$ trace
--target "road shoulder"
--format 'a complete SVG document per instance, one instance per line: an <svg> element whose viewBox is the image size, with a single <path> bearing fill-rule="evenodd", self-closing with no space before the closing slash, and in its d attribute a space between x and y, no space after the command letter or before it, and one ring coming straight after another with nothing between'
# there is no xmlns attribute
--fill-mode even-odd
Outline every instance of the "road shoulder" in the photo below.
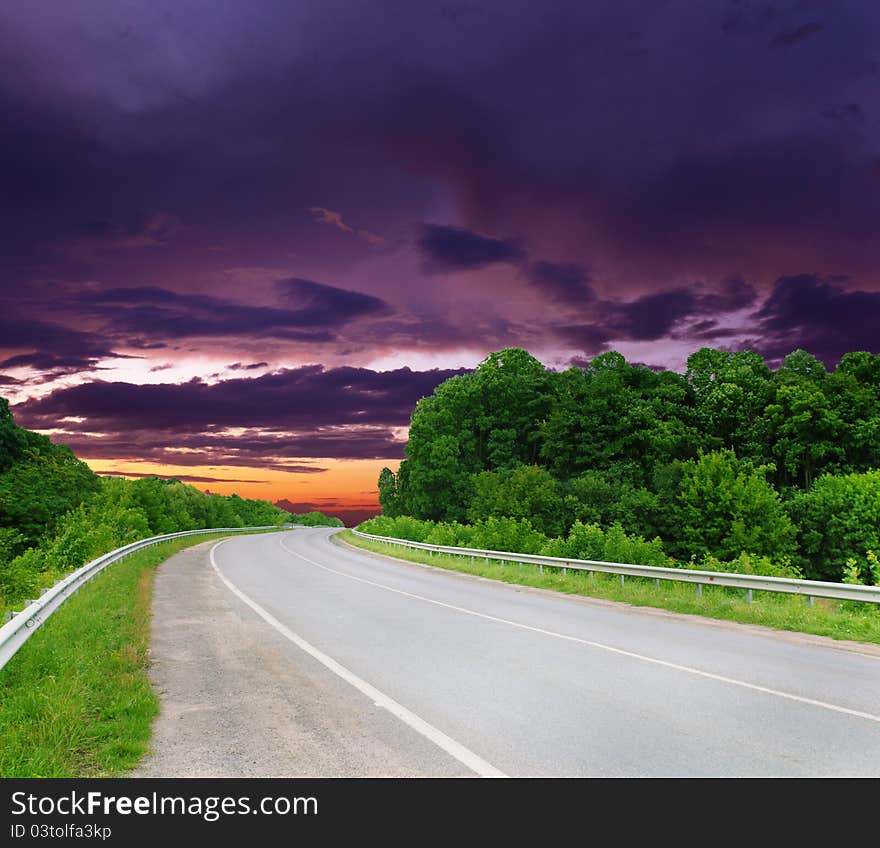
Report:
<svg viewBox="0 0 880 848"><path fill-rule="evenodd" d="M463 769L416 734L410 734L394 717L374 705L292 646L242 604L223 586L208 562L213 541L181 551L159 566L155 579L151 631L150 678L161 704L153 729L151 752L131 776L146 777L442 776L463 775Z"/></svg>

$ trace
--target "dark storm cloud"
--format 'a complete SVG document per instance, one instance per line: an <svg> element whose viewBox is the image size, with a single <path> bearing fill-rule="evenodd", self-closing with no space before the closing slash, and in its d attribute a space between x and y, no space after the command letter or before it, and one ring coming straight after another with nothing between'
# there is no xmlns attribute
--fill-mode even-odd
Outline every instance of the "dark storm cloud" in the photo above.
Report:
<svg viewBox="0 0 880 848"><path fill-rule="evenodd" d="M424 270L430 273L443 273L464 270L475 270L497 263L521 261L525 256L525 247L520 239L498 239L485 236L460 227L426 224L422 228L422 233L418 243L424 258Z"/></svg>
<svg viewBox="0 0 880 848"><path fill-rule="evenodd" d="M635 340L655 340L666 335L677 322L694 311L698 303L696 295L688 289L683 288L644 296L624 303L613 303L609 302L602 304L601 315L602 325L610 330L616 338L623 338Z"/></svg>
<svg viewBox="0 0 880 848"><path fill-rule="evenodd" d="M624 211L622 225L652 245L677 245L695 254L701 250L693 235L711 233L721 240L741 231L827 233L846 231L859 243L878 231L880 198L864 190L867 162L850 160L838 143L829 140L779 139L730 151L683 157L646 181Z"/></svg>
<svg viewBox="0 0 880 848"><path fill-rule="evenodd" d="M588 352L592 354L597 354L607 349L609 342L615 335L602 327L590 324L565 324L557 327L556 331L559 336L566 344Z"/></svg>
<svg viewBox="0 0 880 848"><path fill-rule="evenodd" d="M754 285L746 280L740 275L732 275L722 281L717 291L702 294L697 298L696 311L707 314L740 310L753 305L757 299L758 293Z"/></svg>
<svg viewBox="0 0 880 848"><path fill-rule="evenodd" d="M394 311L389 305L377 297L324 284L301 278L291 278L276 283L276 289L284 300L298 307L297 311L303 323L318 324L344 323L362 316L389 314Z"/></svg>
<svg viewBox="0 0 880 848"><path fill-rule="evenodd" d="M195 380L182 384L133 385L128 383L94 382L58 389L44 397L19 404L12 409L18 424L36 429L62 429L55 439L71 446L78 455L92 459L137 459L180 465L217 465L256 466L295 473L315 473L315 467L292 464L285 457L402 458L403 445L393 435L389 428L408 426L414 404L444 380L463 370L435 370L416 372L406 368L383 372L347 367L325 369L320 366L307 366L249 379L240 377L211 385ZM224 428L246 428L243 435L229 436ZM85 419L79 424L66 418Z"/></svg>
<svg viewBox="0 0 880 848"><path fill-rule="evenodd" d="M831 368L845 352L860 350L880 353L880 293L845 289L840 279L822 277L812 273L778 278L768 299L755 314L762 335L756 342L767 356L778 358L786 355L797 348L803 348L821 359Z"/></svg>
<svg viewBox="0 0 880 848"><path fill-rule="evenodd" d="M726 328L720 328L715 316L743 309L754 304L758 295L753 285L737 274L727 277L714 289L703 286L683 287L660 293L645 295L629 301L609 300L596 302L591 323L557 325L554 329L559 336L569 343L594 353L603 351L612 340L631 341L652 341L665 337L706 339L730 334ZM697 320L689 326L682 328L676 326L688 319Z"/></svg>
<svg viewBox="0 0 880 848"><path fill-rule="evenodd" d="M144 461L177 466L226 466L258 468L295 474L315 474L327 469L290 461L289 457L314 457L336 459L403 459L403 445L388 428L377 426L320 427L300 433L279 433L273 430L250 429L244 434L231 437L221 431L178 430L170 440L168 430L128 432L113 430L111 426L99 436L87 432L86 427L70 422L60 422L62 430L52 437L55 441L69 445L80 458Z"/></svg>
<svg viewBox="0 0 880 848"><path fill-rule="evenodd" d="M820 32L824 29L823 25L817 22L809 22L790 30L778 33L770 42L769 46L772 48L782 48L794 46L812 35Z"/></svg>
<svg viewBox="0 0 880 848"><path fill-rule="evenodd" d="M0 368L29 367L42 370L65 371L74 372L91 368L101 359L117 356L110 344L98 335L73 329L67 326L11 313L8 317L0 317L0 352L13 353L0 361Z"/></svg>
<svg viewBox="0 0 880 848"><path fill-rule="evenodd" d="M446 370L416 372L406 368L381 373L364 368L344 367L328 369L315 365L280 371L251 379L239 378L208 385L197 379L181 384L134 385L129 383L95 381L57 390L46 397L16 406L16 415L33 426L52 426L52 422L63 416L83 417L96 426L113 425L139 430L186 427L275 427L287 429L325 425L366 424L405 425L417 400L430 393L442 380L461 372Z"/></svg>
<svg viewBox="0 0 880 848"><path fill-rule="evenodd" d="M396 4L380 25L370 4L326 2L232 4L210 17L182 3L173 16L146 1L125 4L126 36L100 3L59 4L50 17L20 0L0 9L0 123L5 165L0 220L10 247L0 288L14 298L76 281L142 294L101 300L83 288L62 304L53 295L20 316L23 321L52 321L92 345L17 345L0 358L27 357L50 370L90 367L119 346L149 351L185 339L223 339L232 360L269 356L247 346L256 337L298 342L283 351L315 341L335 362L397 350L459 350L477 343L529 343L553 333L560 343L602 345L617 340L658 341L752 296L747 290L711 293L682 287L688 280L714 280L736 267L762 295L787 268L834 268L851 276L842 289L877 288L880 200L877 190L876 73L877 5L856 0L824 5L736 0L711 5L621 0L585 4L512 0L449 12L448 3ZM454 277L441 288L423 272L471 271L473 289L505 264L515 266L511 286L524 283L547 295L547 312L537 321L522 297L498 298L497 316L464 307ZM260 266L280 269L279 303L263 303L230 271ZM388 239L387 251L353 237L346 220ZM529 259L565 256L548 272ZM606 293L574 316L593 286ZM447 221L428 226L412 239L414 221ZM311 280L346 280L343 290ZM307 210L324 210L321 226Z"/></svg>
<svg viewBox="0 0 880 848"><path fill-rule="evenodd" d="M281 309L269 306L250 306L230 300L204 295L184 295L164 289L146 288L115 289L79 298L79 303L90 305L92 313L108 320L108 332L117 335L121 333L139 334L151 339L177 339L269 335L280 339L325 342L334 339L334 333L323 324L315 324L308 310ZM347 320L345 316L337 315L335 323L340 324Z"/></svg>
<svg viewBox="0 0 880 848"><path fill-rule="evenodd" d="M287 307L256 306L214 296L185 294L158 287L117 288L78 294L68 301L55 301L52 309L87 312L107 320L107 332L114 335L127 333L143 335L151 339L177 339L199 337L231 337L263 334L281 339L325 342L333 339L338 328L361 317L388 314L392 309L379 298L307 280L291 279L276 283L276 292Z"/></svg>
<svg viewBox="0 0 880 848"><path fill-rule="evenodd" d="M545 261L538 261L531 264L526 272L529 283L551 300L575 306L583 306L595 300L596 295L591 285L589 269L577 263L560 263Z"/></svg>

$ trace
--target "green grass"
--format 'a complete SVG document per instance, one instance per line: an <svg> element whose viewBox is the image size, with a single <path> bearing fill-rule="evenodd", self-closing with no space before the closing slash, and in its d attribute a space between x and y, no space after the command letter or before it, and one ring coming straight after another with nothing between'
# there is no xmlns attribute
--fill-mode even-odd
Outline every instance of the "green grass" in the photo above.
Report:
<svg viewBox="0 0 880 848"><path fill-rule="evenodd" d="M136 765L146 751L158 705L148 677L148 652L154 567L181 549L229 534L200 534L154 545L112 565L59 608L0 671L0 777L88 777L119 776Z"/></svg>
<svg viewBox="0 0 880 848"><path fill-rule="evenodd" d="M717 586L704 586L700 597L694 584L661 581L659 588L649 579L627 577L622 587L617 575L577 572L545 567L543 575L535 565L509 563L503 566L498 562L444 555L431 555L427 552L358 538L348 530L339 535L345 542L367 550L405 560L472 574L504 582L679 612L847 640L880 644L880 608L873 604L817 599L811 608L806 597L754 591L754 603L749 604L741 590Z"/></svg>
<svg viewBox="0 0 880 848"><path fill-rule="evenodd" d="M36 583L36 591L29 593L29 597L36 597L44 590L50 588L57 582L72 572L70 571L64 572L52 569L48 569L41 572L35 577ZM26 602L19 597L8 599L0 595L0 621L1 623L6 613L12 611L20 611L24 606Z"/></svg>

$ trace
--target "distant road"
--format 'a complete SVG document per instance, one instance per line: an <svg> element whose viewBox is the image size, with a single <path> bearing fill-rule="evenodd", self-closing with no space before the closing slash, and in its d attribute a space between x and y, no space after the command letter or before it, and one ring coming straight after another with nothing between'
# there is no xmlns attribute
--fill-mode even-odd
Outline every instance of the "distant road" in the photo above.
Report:
<svg viewBox="0 0 880 848"><path fill-rule="evenodd" d="M880 776L880 650L845 649L830 642L506 585L359 552L332 541L333 529L319 528L230 539L215 547L202 546L179 566L171 559L157 578L153 646L163 710L155 735L156 754L142 773L155 774L630 776Z"/></svg>

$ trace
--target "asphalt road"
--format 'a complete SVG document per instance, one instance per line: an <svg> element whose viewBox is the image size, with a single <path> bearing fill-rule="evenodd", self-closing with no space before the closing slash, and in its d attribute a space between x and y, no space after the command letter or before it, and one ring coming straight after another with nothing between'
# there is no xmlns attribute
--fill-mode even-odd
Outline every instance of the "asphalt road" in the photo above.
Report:
<svg viewBox="0 0 880 848"><path fill-rule="evenodd" d="M338 776L363 774L565 776L880 776L880 651L844 649L828 640L797 636L507 585L363 553L331 540L333 531L320 528L230 539L194 555L192 569L218 609L202 623L185 617L193 579L167 589L164 614L160 579L154 616L161 631L163 615L182 616L202 632L223 613L225 640L235 642L234 627L247 627L248 649L227 669L221 661L207 673L202 689L216 689L219 680L248 666L248 687L224 702L227 721L243 711L247 753L232 751L212 773L243 774L259 773ZM156 737L158 763L171 746L189 760L200 755L181 748L182 724L172 721ZM267 707L273 726L261 727L261 710L248 707L248 691L263 699L272 687L285 690ZM157 645L159 668L173 669L174 647L166 628ZM245 655L258 648L273 656L248 665ZM260 751L274 751L271 768L259 770ZM163 700L175 701L175 684L166 679ZM283 757L272 742L287 733ZM211 740L199 742L210 759Z"/></svg>

